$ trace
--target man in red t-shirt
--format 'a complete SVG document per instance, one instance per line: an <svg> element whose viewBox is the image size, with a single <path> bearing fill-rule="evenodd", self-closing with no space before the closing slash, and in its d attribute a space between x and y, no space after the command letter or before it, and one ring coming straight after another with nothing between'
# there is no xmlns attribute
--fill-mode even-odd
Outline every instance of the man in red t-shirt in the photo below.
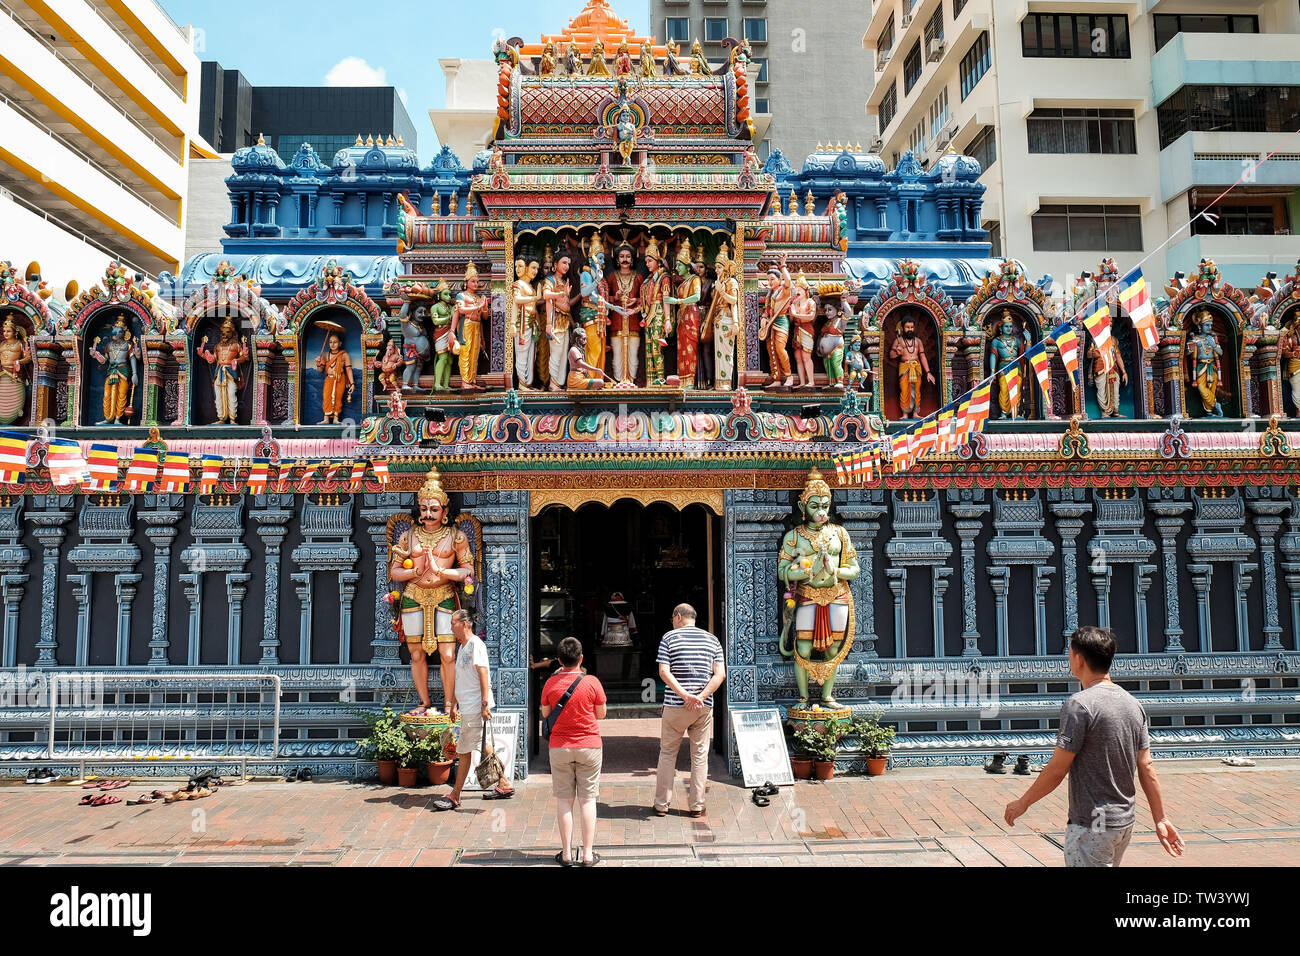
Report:
<svg viewBox="0 0 1300 956"><path fill-rule="evenodd" d="M545 683L541 698L541 714L550 728L549 757L562 848L555 858L561 866L593 866L601 861L594 848L598 791L603 752L598 721L606 717L606 694L598 679L582 671L582 645L576 638L567 637L558 644L557 656L562 668ZM575 809L581 816L583 858L577 861L570 856Z"/></svg>

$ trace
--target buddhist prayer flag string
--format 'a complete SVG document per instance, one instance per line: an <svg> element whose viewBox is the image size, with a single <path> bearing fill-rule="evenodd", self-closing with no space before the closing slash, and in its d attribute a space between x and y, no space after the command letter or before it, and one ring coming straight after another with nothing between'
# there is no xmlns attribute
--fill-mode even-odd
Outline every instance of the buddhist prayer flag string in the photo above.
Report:
<svg viewBox="0 0 1300 956"><path fill-rule="evenodd" d="M273 492L280 494L287 493L292 490L292 470L296 463L289 461L281 461L278 466L277 476L275 480L271 485Z"/></svg>
<svg viewBox="0 0 1300 956"><path fill-rule="evenodd" d="M1128 314L1137 332L1144 349L1156 348L1159 341L1150 295L1140 268L1136 268L1121 281L1124 285L1119 297L1124 309Z"/></svg>
<svg viewBox="0 0 1300 956"><path fill-rule="evenodd" d="M163 460L161 486L164 491L183 494L189 491L191 479L189 456L185 454L167 452Z"/></svg>
<svg viewBox="0 0 1300 956"><path fill-rule="evenodd" d="M1063 364L1073 383L1077 386L1078 382L1079 357L1079 339L1068 322L1055 329L1050 338L1056 345Z"/></svg>
<svg viewBox="0 0 1300 956"><path fill-rule="evenodd" d="M157 480L159 465L159 453L153 449L137 448L134 452L127 474L125 486L128 490L144 492L150 491Z"/></svg>
<svg viewBox="0 0 1300 956"><path fill-rule="evenodd" d="M0 433L0 481L13 484L24 484L26 480L28 438L25 434L4 431Z"/></svg>
<svg viewBox="0 0 1300 956"><path fill-rule="evenodd" d="M349 483L350 490L355 491L361 490L364 477L368 466L366 461L356 461L352 462L351 475Z"/></svg>
<svg viewBox="0 0 1300 956"><path fill-rule="evenodd" d="M117 447L110 445L92 444L87 455L87 464L89 476L84 486L85 491L114 492L118 487L119 459Z"/></svg>
<svg viewBox="0 0 1300 956"><path fill-rule="evenodd" d="M1051 408L1051 396L1050 383L1051 375L1048 356L1045 343L1039 343L1026 354L1029 359L1043 393L1045 407Z"/></svg>
<svg viewBox="0 0 1300 956"><path fill-rule="evenodd" d="M51 438L48 443L46 460L52 482L55 487L63 489L81 485L89 480L89 473L87 463L82 453L80 443L74 440Z"/></svg>
<svg viewBox="0 0 1300 956"><path fill-rule="evenodd" d="M202 458L202 470L199 489L199 493L205 495L211 495L216 489L219 483L224 459L220 456L208 455L204 454Z"/></svg>
<svg viewBox="0 0 1300 956"><path fill-rule="evenodd" d="M377 460L372 463L375 476L381 485L386 485L389 481L389 474L387 460Z"/></svg>
<svg viewBox="0 0 1300 956"><path fill-rule="evenodd" d="M254 458L251 463L247 484L248 491L255 495L265 495L269 472L270 459L262 458Z"/></svg>
<svg viewBox="0 0 1300 956"><path fill-rule="evenodd" d="M1109 307L1103 301L1097 300L1088 305L1081 314L1083 324L1100 350L1111 336Z"/></svg>

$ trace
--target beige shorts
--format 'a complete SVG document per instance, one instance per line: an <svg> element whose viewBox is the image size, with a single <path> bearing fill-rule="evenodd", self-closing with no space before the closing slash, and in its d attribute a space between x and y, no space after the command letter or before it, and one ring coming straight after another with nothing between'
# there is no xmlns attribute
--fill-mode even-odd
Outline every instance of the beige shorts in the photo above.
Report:
<svg viewBox="0 0 1300 956"><path fill-rule="evenodd" d="M561 801L571 801L576 797L583 802L596 801L599 791L599 780L603 759L603 748L565 748L558 747L548 749L554 796Z"/></svg>
<svg viewBox="0 0 1300 956"><path fill-rule="evenodd" d="M460 727L457 745L457 754L463 755L480 751L483 741L484 723L481 712L476 711L472 713L464 712L460 715Z"/></svg>

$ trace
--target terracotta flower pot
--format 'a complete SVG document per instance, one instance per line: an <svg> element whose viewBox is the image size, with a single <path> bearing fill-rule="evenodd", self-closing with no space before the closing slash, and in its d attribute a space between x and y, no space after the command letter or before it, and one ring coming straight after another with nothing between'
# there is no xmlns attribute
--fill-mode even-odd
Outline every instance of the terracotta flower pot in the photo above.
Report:
<svg viewBox="0 0 1300 956"><path fill-rule="evenodd" d="M379 780L381 784L390 786L396 784L398 776L397 769L397 762L394 760L380 760L376 762L378 771Z"/></svg>
<svg viewBox="0 0 1300 956"><path fill-rule="evenodd" d="M405 788L413 788L418 786L419 774L419 767L399 767L397 771L399 785Z"/></svg>
<svg viewBox="0 0 1300 956"><path fill-rule="evenodd" d="M883 755L882 757L867 757L865 761L868 775L885 775L888 757Z"/></svg>
<svg viewBox="0 0 1300 956"><path fill-rule="evenodd" d="M809 758L792 758L791 761L794 778L807 780L812 778L813 770L813 761Z"/></svg>
<svg viewBox="0 0 1300 956"><path fill-rule="evenodd" d="M823 781L833 779L834 775L834 761L815 761L815 771L816 779Z"/></svg>
<svg viewBox="0 0 1300 956"><path fill-rule="evenodd" d="M444 785L449 782L450 772L454 762L450 760L430 762L427 765L427 773L430 784L434 786L439 786Z"/></svg>

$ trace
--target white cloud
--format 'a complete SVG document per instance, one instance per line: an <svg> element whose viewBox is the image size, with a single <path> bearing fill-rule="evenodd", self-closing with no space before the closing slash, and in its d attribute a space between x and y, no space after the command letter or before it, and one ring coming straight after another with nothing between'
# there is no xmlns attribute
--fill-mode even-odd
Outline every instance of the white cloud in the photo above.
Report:
<svg viewBox="0 0 1300 956"><path fill-rule="evenodd" d="M387 86L386 69L381 67L372 67L361 57L349 56L339 61L325 76L325 85L333 87L362 86Z"/></svg>

